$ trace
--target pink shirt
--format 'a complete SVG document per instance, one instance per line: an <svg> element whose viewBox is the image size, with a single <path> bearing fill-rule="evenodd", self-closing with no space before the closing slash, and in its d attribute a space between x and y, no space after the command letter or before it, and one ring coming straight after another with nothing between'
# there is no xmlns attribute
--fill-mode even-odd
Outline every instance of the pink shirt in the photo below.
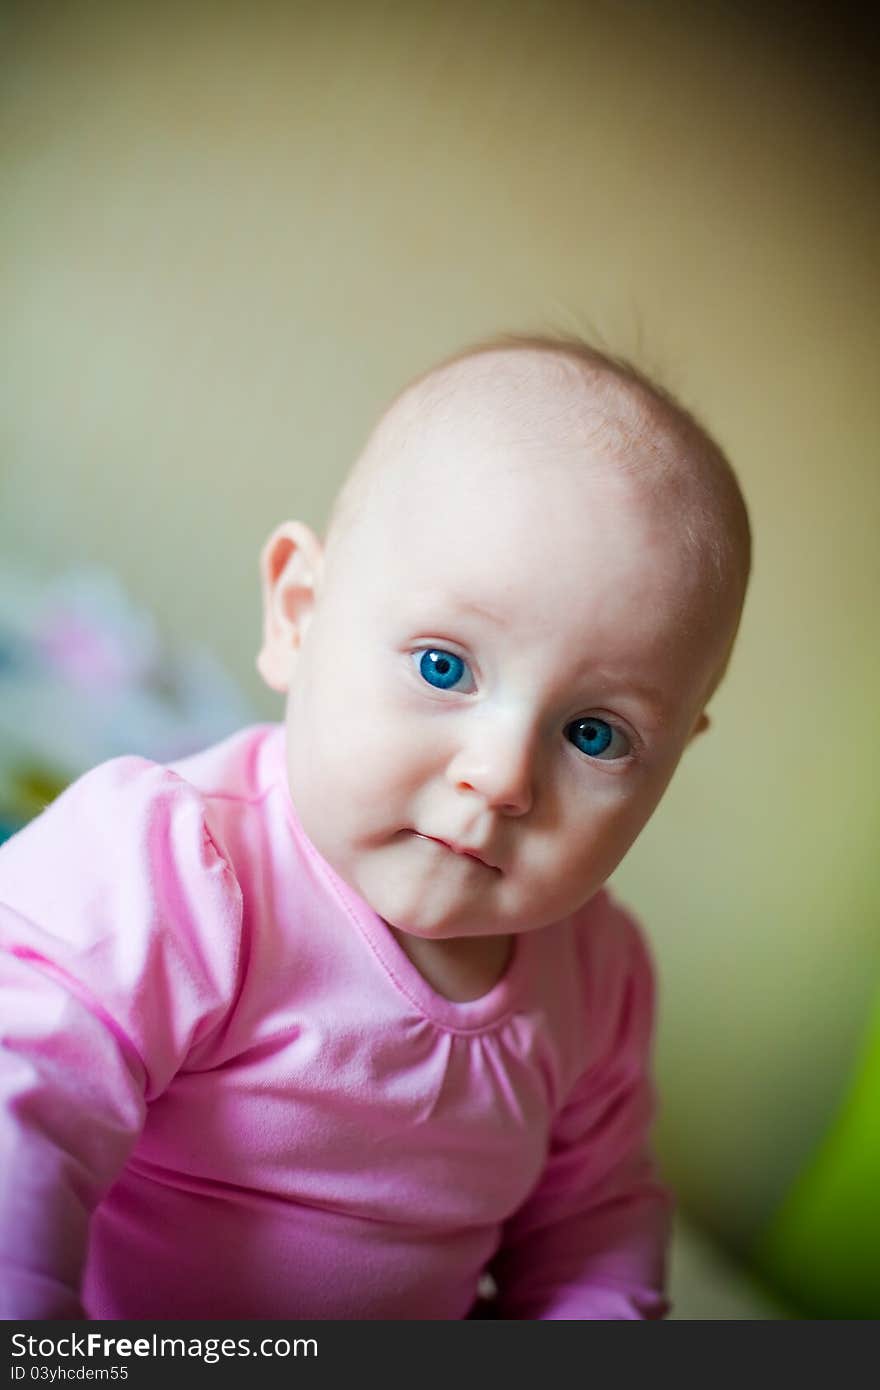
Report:
<svg viewBox="0 0 880 1390"><path fill-rule="evenodd" d="M0 1315L12 1318L155 1318L456 1319L467 1317L481 1273L491 1268L507 1318L657 1318L667 1309L661 1291L670 1202L655 1178L645 1139L653 1108L648 1066L654 997L650 964L638 927L604 890L569 920L517 937L511 964L488 995L462 1004L439 996L420 975L379 917L322 860L298 824L286 782L282 726L252 727L171 769L132 756L109 761L82 778L0 850L0 1019Z"/></svg>

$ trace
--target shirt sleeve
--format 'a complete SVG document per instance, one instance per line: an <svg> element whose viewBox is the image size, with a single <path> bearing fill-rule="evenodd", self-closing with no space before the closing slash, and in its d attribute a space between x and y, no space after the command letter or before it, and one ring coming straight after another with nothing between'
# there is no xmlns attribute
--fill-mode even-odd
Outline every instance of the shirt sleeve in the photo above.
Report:
<svg viewBox="0 0 880 1390"><path fill-rule="evenodd" d="M664 1296L665 1266L673 1202L668 1192L659 1184L648 1138L654 1111L654 1090L650 1072L655 990L652 966L640 931L631 917L609 899L606 907L619 947L602 963L600 992L595 978L588 984L589 1012L599 1024L599 1048L573 1088L553 1128L547 1163L532 1195L506 1224L500 1250L492 1266L501 1317L548 1320L630 1320L663 1318L670 1308Z"/></svg>
<svg viewBox="0 0 880 1390"><path fill-rule="evenodd" d="M91 1212L118 1176L141 1131L149 1102L162 1093L188 1056L222 1021L234 996L241 928L241 897L233 872L208 831L201 796L175 773L139 758L122 758L103 764L77 781L39 817L0 848L0 1318L30 1319L83 1317L80 1295Z"/></svg>

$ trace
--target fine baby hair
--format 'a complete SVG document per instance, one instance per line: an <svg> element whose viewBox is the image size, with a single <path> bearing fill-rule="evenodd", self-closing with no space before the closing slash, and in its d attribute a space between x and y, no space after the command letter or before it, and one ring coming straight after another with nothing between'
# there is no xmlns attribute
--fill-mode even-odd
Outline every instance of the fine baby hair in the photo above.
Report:
<svg viewBox="0 0 880 1390"><path fill-rule="evenodd" d="M99 764L0 849L0 988L2 992L0 1309L5 1317L459 1319L475 1315L488 1276L496 1315L516 1319L662 1318L671 1201L652 1160L654 975L643 930L605 884L656 808L690 740L709 726L705 706L724 673L738 627L751 559L747 513L731 467L703 427L635 369L572 339L516 338L470 348L414 379L386 409L339 494L323 541L301 520L278 524L262 550L263 630L259 671L286 698L282 722L255 725L169 766L131 755Z"/></svg>

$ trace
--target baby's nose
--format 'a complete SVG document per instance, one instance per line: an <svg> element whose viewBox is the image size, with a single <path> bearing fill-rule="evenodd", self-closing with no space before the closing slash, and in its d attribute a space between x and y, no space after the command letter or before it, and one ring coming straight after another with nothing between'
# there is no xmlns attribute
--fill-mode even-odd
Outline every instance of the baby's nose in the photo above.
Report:
<svg viewBox="0 0 880 1390"><path fill-rule="evenodd" d="M459 750L449 765L448 773L450 781L462 792L475 792L493 809L508 815L522 815L529 811L534 800L535 739L528 731L501 727L495 729L481 729L480 734Z"/></svg>

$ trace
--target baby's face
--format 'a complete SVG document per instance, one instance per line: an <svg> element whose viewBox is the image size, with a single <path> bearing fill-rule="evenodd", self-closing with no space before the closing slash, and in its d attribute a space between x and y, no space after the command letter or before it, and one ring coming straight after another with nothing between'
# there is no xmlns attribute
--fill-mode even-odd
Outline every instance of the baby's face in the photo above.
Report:
<svg viewBox="0 0 880 1390"><path fill-rule="evenodd" d="M423 450L418 467L391 471L366 516L331 554L300 649L290 667L287 730L289 788L307 834L332 867L391 926L424 938L485 936L537 929L577 909L601 887L649 819L702 715L703 697L724 646L701 610L699 581L683 558L673 514L608 468L585 466L556 449L547 457L534 445L508 440L496 449L471 438L466 427Z"/></svg>

